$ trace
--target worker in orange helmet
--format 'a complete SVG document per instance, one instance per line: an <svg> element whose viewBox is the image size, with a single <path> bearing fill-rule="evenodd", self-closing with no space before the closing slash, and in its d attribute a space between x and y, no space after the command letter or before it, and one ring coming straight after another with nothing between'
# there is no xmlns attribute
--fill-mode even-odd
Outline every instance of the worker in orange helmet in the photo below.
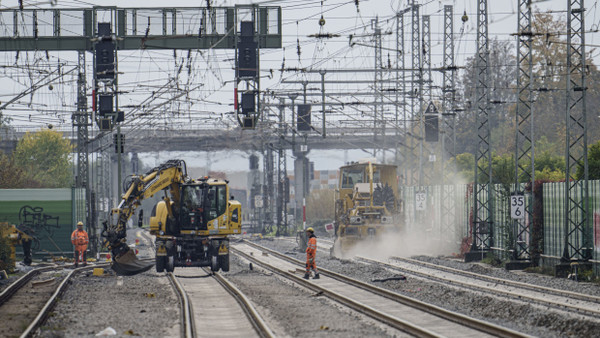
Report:
<svg viewBox="0 0 600 338"><path fill-rule="evenodd" d="M75 248L74 256L75 258L75 262L74 266L78 268L78 264L81 260L83 266L87 266L86 257L86 252L89 239L87 232L83 228L83 224L81 221L77 223L77 229L73 231L71 237L71 241Z"/></svg>
<svg viewBox="0 0 600 338"><path fill-rule="evenodd" d="M313 279L319 279L320 277L319 273L317 269L315 261L316 255L317 243L316 238L317 238L314 234L314 228L310 227L306 229L307 238L308 238L306 253L307 255L306 268L306 272L304 276L305 279L309 279L310 275L310 269L314 270L315 275L314 275Z"/></svg>

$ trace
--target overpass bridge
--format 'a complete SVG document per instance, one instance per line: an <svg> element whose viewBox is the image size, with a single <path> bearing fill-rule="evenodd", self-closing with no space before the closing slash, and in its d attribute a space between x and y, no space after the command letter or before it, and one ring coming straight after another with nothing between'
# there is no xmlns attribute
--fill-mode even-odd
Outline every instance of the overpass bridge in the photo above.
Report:
<svg viewBox="0 0 600 338"><path fill-rule="evenodd" d="M121 132L125 135L125 152L135 153L161 151L204 151L208 152L223 150L258 151L267 146L271 146L275 149L283 149L297 151L305 150L304 145L310 150L323 150L338 149L342 150L361 149L368 151L401 147L404 142L404 135L396 135L393 130L388 134L375 134L368 130L356 128L339 128L328 131L326 139L314 132L308 133L296 133L295 137L289 132L282 136L271 129L242 130L238 128L228 130L222 129L154 129L122 128ZM18 140L22 138L26 131L2 132L0 136L0 150L10 154L15 148ZM110 133L92 130L89 136L90 141L89 152L97 152L100 145L99 141L105 137L112 137ZM75 144L77 140L77 134L70 129L63 130L57 129Z"/></svg>

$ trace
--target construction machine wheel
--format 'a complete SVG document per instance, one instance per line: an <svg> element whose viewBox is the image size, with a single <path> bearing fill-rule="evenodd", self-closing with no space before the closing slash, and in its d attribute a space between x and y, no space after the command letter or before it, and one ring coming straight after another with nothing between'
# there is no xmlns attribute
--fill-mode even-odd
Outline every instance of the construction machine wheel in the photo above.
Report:
<svg viewBox="0 0 600 338"><path fill-rule="evenodd" d="M156 271L160 273L164 272L166 261L166 257L164 256L156 256L155 260L156 266Z"/></svg>
<svg viewBox="0 0 600 338"><path fill-rule="evenodd" d="M219 265L219 260L217 255L213 255L211 258L211 263L210 267L212 272L214 273L218 272L220 266Z"/></svg>
<svg viewBox="0 0 600 338"><path fill-rule="evenodd" d="M228 272L229 270L229 254L225 255L220 255L218 258L218 263L220 267L223 272Z"/></svg>
<svg viewBox="0 0 600 338"><path fill-rule="evenodd" d="M173 255L169 255L165 257L166 262L165 267L167 272L174 272L174 257Z"/></svg>

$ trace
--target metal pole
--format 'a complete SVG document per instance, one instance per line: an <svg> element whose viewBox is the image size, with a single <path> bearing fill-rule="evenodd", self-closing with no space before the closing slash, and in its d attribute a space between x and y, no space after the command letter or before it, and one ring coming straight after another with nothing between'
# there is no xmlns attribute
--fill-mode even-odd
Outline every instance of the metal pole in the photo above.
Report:
<svg viewBox="0 0 600 338"><path fill-rule="evenodd" d="M567 68L566 113L566 165L564 213L564 244L562 261L581 260L586 261L592 258L593 247L591 229L589 222L588 159L586 111L586 77L585 26L584 21L585 15L584 0L568 0ZM583 178L576 177L577 167L584 167Z"/></svg>
<svg viewBox="0 0 600 338"><path fill-rule="evenodd" d="M478 143L475 161L474 204L474 226L472 230L472 252L488 250L493 245L492 240L492 187L490 138L489 107L489 54L487 0L478 0L477 19L477 49L476 64L477 76L476 91L477 109L476 120L478 139ZM485 180L484 182L481 175L486 175Z"/></svg>
<svg viewBox="0 0 600 338"><path fill-rule="evenodd" d="M321 76L321 83L322 103L322 134L323 138L326 138L326 130L325 109L325 77L326 71L324 70L320 70L319 73Z"/></svg>
<svg viewBox="0 0 600 338"><path fill-rule="evenodd" d="M524 209L524 218L512 220L512 260L530 259L530 253L529 248L531 237L530 225L525 222L532 220L533 190L535 185L533 127L532 104L532 74L533 70L532 49L532 29L530 0L519 0L517 47L518 64L517 83L518 98L516 112L515 169L514 185L516 191L520 191L520 176L526 181L531 183L531 197Z"/></svg>

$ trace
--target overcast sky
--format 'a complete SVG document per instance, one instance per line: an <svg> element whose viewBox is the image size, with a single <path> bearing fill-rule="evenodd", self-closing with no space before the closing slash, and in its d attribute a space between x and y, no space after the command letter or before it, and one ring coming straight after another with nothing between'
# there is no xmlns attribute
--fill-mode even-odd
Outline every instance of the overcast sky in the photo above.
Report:
<svg viewBox="0 0 600 338"><path fill-rule="evenodd" d="M394 62L396 42L395 37L395 13L408 5L408 0L359 0L357 9L354 0L287 0L283 1L252 1L263 5L281 6L283 10L283 50L261 50L261 68L264 73L273 68L272 76L261 81L261 88L278 91L298 91L300 86L280 84L281 79L315 79L310 77L299 77L293 73L277 72L282 67L311 67L323 69L340 68L373 68L374 64L372 32L372 21L377 17L381 30L386 34L383 39L383 62ZM466 59L475 53L476 11L477 0L455 1L416 1L422 5L420 13L431 17L432 67L442 67L443 5L454 5L454 25L457 66L463 65ZM231 51L219 51L206 54L206 61L198 56L197 63L209 65L202 76L193 80L204 82L205 93L202 97L207 102L193 106L199 117L210 112L211 120L220 113L231 111L232 88ZM248 168L247 158L249 154L228 152L226 157L221 153L207 154L162 154L157 160L155 155L144 156L142 160L151 165L170 157L185 157L194 166L206 166L210 161L210 168L217 170L239 170ZM512 33L516 33L517 1L489 0L489 38L514 41ZM168 77L177 64L147 59L152 51L128 54L119 66L121 71L136 74L131 82L149 81L141 74L152 74L157 66L162 72L154 77ZM316 169L335 169L345 162L370 155L360 151L312 151L309 157L316 162ZM59 1L54 1L57 8L79 8L92 6L147 7L162 7L166 1L148 0ZM68 106L73 99L74 89L66 84L57 84L53 92L43 93L31 99L44 105L61 104ZM600 15L596 1L587 0L586 5L586 39L591 48L598 42L597 31ZM533 1L536 11L552 10L557 17L566 18L567 0ZM69 128L70 116L44 115L31 123L42 126L48 121ZM205 6L207 1L193 1L169 0L169 7ZM4 101L23 89L16 85L0 90L0 99ZM252 3L250 1L212 0L213 6L229 6ZM143 98L143 94L122 97L122 105L137 105ZM339 34L335 39L316 39L308 36L319 32ZM6 64L14 63L15 53L1 53L0 62ZM48 2L38 1L24 1L25 7L48 6ZM29 123L23 113L15 112L16 124ZM18 1L1 1L0 8L13 8L18 5ZM410 46L410 29L408 15L406 21L406 46ZM73 59L72 55L51 55L51 59ZM236 125L224 118L223 125L232 128ZM349 44L350 34L357 43L353 48ZM460 20L466 10L468 21L464 23ZM326 24L320 27L318 21L322 15ZM163 52L160 56L166 58L171 54ZM434 74L434 81L439 81L439 74ZM340 87L329 89L334 91L345 89ZM63 96L56 96L61 89ZM287 168L293 168L290 160ZM411 60L407 56L407 66ZM389 152L387 158L393 157Z"/></svg>

